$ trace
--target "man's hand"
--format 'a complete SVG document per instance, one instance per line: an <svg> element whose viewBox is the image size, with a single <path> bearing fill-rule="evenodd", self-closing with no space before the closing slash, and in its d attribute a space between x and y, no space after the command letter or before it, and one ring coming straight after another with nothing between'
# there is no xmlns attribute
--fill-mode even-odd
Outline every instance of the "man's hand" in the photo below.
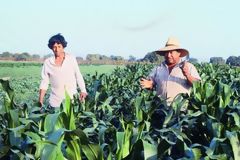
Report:
<svg viewBox="0 0 240 160"><path fill-rule="evenodd" d="M39 98L38 103L39 101L39 106L42 107L43 105L44 97L46 93L46 90L40 89L39 92Z"/></svg>
<svg viewBox="0 0 240 160"><path fill-rule="evenodd" d="M192 85L194 81L198 81L200 79L195 78L192 76L191 75L189 69L188 63L186 62L185 61L182 67L182 70L183 74L186 78L188 82L188 84L192 86Z"/></svg>
<svg viewBox="0 0 240 160"><path fill-rule="evenodd" d="M42 101L38 101L37 106L40 107L40 113L44 113L43 101L42 103Z"/></svg>
<svg viewBox="0 0 240 160"><path fill-rule="evenodd" d="M190 74L188 64L187 62L184 62L182 68L183 75L188 78Z"/></svg>
<svg viewBox="0 0 240 160"><path fill-rule="evenodd" d="M81 102L83 102L87 96L87 93L83 92L81 92L79 97Z"/></svg>
<svg viewBox="0 0 240 160"><path fill-rule="evenodd" d="M40 98L37 104L38 106L39 108L40 106L40 112L43 113L43 109L44 111L43 106L43 99Z"/></svg>
<svg viewBox="0 0 240 160"><path fill-rule="evenodd" d="M153 81L151 80L146 80L148 79L141 78L140 83L141 87L144 89L152 89L153 87Z"/></svg>
<svg viewBox="0 0 240 160"><path fill-rule="evenodd" d="M43 102L41 101L39 101L38 104L39 107L42 107L43 106Z"/></svg>

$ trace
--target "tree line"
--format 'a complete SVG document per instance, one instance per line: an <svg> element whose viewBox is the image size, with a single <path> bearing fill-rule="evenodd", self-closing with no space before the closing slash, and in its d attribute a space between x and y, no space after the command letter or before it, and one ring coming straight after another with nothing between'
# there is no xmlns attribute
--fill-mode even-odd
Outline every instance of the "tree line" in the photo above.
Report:
<svg viewBox="0 0 240 160"><path fill-rule="evenodd" d="M140 61L140 62L144 61L151 62L156 62L162 59L161 58L161 57L157 55L154 54L154 52L150 52L152 53L148 53L144 58L138 59L132 55L129 56L128 59L123 58L125 57L113 55L109 56L98 54L88 54L85 59L81 57L76 57L76 58L79 63L96 64L105 64L120 63L135 62ZM26 52L21 53L17 53L3 52L4 53L0 54L0 60L22 61L36 61L41 62L45 60L47 58L51 56L53 56L53 54L48 54L41 57L40 55L36 54L34 54L32 55Z"/></svg>
<svg viewBox="0 0 240 160"><path fill-rule="evenodd" d="M229 56L226 60L226 62L224 58L220 57L211 57L210 59L210 63L217 64L227 64L233 66L240 66L240 56Z"/></svg>
<svg viewBox="0 0 240 160"><path fill-rule="evenodd" d="M165 57L160 56L154 52L149 52L142 58L138 59L132 55L130 55L127 60L125 58L121 56L117 56L113 55L109 56L98 54L88 54L85 59L81 57L76 57L78 62L84 64L120 64L136 62L142 62L159 63L163 61ZM0 60L24 61L36 61L41 62L45 59L51 56L52 56L52 54L48 54L41 57L40 55L36 54L32 54L32 55L26 52L21 53L17 53L3 52L0 56ZM211 57L209 62L215 64L226 64L234 66L240 66L240 56L229 56L226 61L221 57ZM189 61L193 63L198 63L198 59L190 57Z"/></svg>
<svg viewBox="0 0 240 160"><path fill-rule="evenodd" d="M40 55L36 54L34 54L32 55L26 52L21 53L17 53L3 52L4 53L0 54L0 58L3 60L7 60L22 61L33 60L37 60L41 58Z"/></svg>

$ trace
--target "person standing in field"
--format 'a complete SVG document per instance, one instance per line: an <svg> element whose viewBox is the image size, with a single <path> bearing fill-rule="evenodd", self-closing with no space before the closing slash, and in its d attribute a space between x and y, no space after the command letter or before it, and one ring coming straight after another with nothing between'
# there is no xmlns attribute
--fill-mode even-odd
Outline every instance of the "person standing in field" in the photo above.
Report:
<svg viewBox="0 0 240 160"><path fill-rule="evenodd" d="M182 61L182 58L189 55L189 51L185 49L180 47L178 40L176 38L170 37L167 42L164 48L160 49L161 50L156 51L156 53L162 56L164 56L165 61L163 62L152 70L147 79L143 78L140 80L140 84L142 88L145 88L150 89L155 88L159 96L165 99L167 99L168 104L170 104L176 96L180 93L190 93L190 88L191 88L194 81L197 81L201 79L196 69L193 64L190 63L185 61Z"/></svg>
<svg viewBox="0 0 240 160"><path fill-rule="evenodd" d="M85 83L82 75L80 72L78 64L76 58L72 55L65 53L64 49L67 45L67 43L64 37L60 34L58 34L53 36L49 39L48 46L53 52L54 56L47 58L44 62L42 69L41 75L41 79L39 95L39 102L42 107L43 103L43 100L49 84L51 85L51 91L49 101L49 105L50 109L55 109L59 108L62 102L65 98L65 91L67 92L71 99L72 97L73 99L73 95L77 94L77 85L78 85L81 91L80 92L79 97L82 102L86 98L87 94L86 88L85 87Z"/></svg>

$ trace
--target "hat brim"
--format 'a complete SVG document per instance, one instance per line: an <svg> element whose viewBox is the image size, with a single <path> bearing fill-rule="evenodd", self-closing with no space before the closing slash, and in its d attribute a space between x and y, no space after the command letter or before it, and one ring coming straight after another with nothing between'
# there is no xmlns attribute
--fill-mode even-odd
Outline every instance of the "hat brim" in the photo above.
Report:
<svg viewBox="0 0 240 160"><path fill-rule="evenodd" d="M162 56L165 56L165 53L168 51L177 50L181 53L180 56L181 57L183 57L189 54L188 50L186 50L186 49L173 46L168 46L166 47L165 47L161 49L156 51L156 53Z"/></svg>

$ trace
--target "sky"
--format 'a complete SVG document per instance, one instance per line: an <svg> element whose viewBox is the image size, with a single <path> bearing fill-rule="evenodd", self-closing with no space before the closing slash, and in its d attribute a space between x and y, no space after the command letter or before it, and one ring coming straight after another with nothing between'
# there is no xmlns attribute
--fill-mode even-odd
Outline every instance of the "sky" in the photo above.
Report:
<svg viewBox="0 0 240 160"><path fill-rule="evenodd" d="M130 55L138 58L142 58L148 53L164 47L168 38L173 37L178 39L182 48L187 49L190 53L190 57L196 58L200 61L209 61L210 57L222 57L226 59L230 56L240 56L240 22L239 18L240 14L240 0L203 0L199 1L189 0L121 0L52 0L6 0L0 2L0 53L7 51L13 53L18 53L27 52L31 54L38 54L42 56L53 52L46 46L50 37L58 33L63 35L68 43L65 51L74 55L85 58L87 54L96 54L122 56L127 59Z"/></svg>

